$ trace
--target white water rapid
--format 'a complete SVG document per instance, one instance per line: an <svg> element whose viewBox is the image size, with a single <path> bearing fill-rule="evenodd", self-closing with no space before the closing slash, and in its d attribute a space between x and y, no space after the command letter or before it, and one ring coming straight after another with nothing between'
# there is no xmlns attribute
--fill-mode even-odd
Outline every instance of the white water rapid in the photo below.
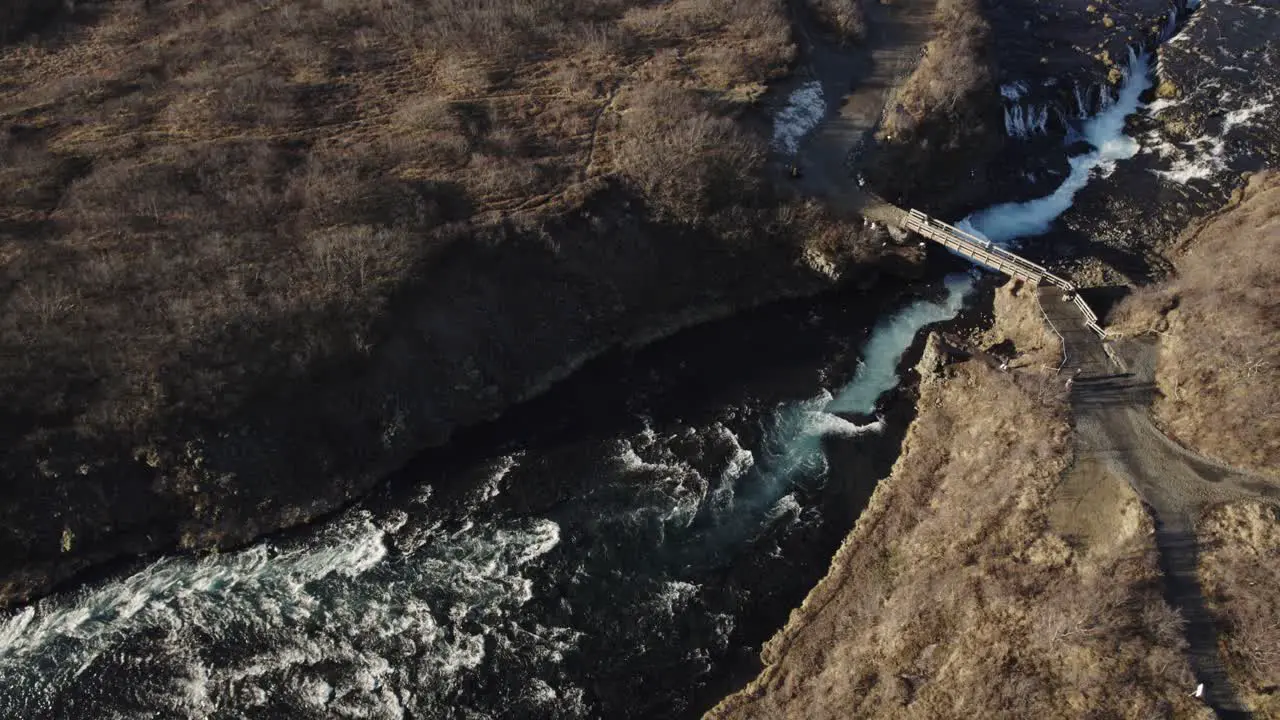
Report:
<svg viewBox="0 0 1280 720"><path fill-rule="evenodd" d="M1128 66L1117 97L1114 101L1104 92L1100 110L1082 123L1082 137L1095 149L1069 158L1070 172L1061 185L1050 195L1024 202L1002 203L974 213L956 224L963 229L1006 247L1016 239L1043 234L1050 229L1054 220L1070 208L1077 192L1086 186L1095 172L1109 174L1116 162L1133 157L1139 151L1140 143L1124 134L1126 118L1140 108L1140 95L1150 86L1150 57L1131 49Z"/></svg>
<svg viewBox="0 0 1280 720"><path fill-rule="evenodd" d="M729 406L720 421L671 423L571 441L566 445L514 447L442 472L451 491L415 484L388 509L357 508L311 529L228 553L163 558L135 572L51 597L0 617L0 717L286 717L313 718L494 717L589 718L634 701L630 681L641 668L663 686L694 681L731 653L730 642L745 617L741 599L759 591L723 588L726 567L752 562L742 573L764 577L783 565L794 576L800 557L782 548L793 528L806 527L806 548L823 519L818 488L826 483L824 445L880 432L884 421L855 424L837 412L872 413L878 398L900 382L895 369L922 326L955 317L974 286L969 275L948 277L945 298L914 302L886 316L872 329L851 380L837 390L733 420L751 404ZM817 574L825 567L825 554L812 567Z"/></svg>
<svg viewBox="0 0 1280 720"><path fill-rule="evenodd" d="M1005 107L1004 112L1004 119L1006 131L1010 137L1025 138L1038 134L1042 135L1046 133L1049 114L1049 109L1047 105L1028 105L1021 103L1014 103Z"/></svg>
<svg viewBox="0 0 1280 720"><path fill-rule="evenodd" d="M766 455L761 464L766 487L772 491L771 497L776 497L796 475L803 472L820 473L827 469L821 440L828 435L855 435L883 430L883 420L858 425L842 417L838 413L867 415L875 412L878 398L898 385L897 366L921 329L928 325L955 318L974 288L973 278L966 274L952 274L945 279L946 297L939 302L919 300L878 322L863 350L863 358L852 380L834 394L827 391L811 399L780 410L766 438Z"/></svg>
<svg viewBox="0 0 1280 720"><path fill-rule="evenodd" d="M798 152L801 140L821 122L826 112L826 102L820 81L815 80L806 83L795 90L789 98L787 106L777 113L774 122L772 142L774 149L785 156L793 156Z"/></svg>

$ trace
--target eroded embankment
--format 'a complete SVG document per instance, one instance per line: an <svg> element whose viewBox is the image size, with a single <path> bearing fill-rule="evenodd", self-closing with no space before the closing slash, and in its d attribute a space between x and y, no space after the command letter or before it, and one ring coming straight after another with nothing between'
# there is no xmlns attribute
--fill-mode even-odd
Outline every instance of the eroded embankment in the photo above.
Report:
<svg viewBox="0 0 1280 720"><path fill-rule="evenodd" d="M1132 717L1174 713L1185 718L1208 712L1186 695L1195 683L1182 653L1179 619L1162 601L1151 521L1127 483L1100 466L1073 462L1067 403L1056 375L1036 370L1037 354L1016 354L1009 373L1000 372L979 355L963 362L947 355L933 337L922 359L919 410L891 476L879 484L869 505L833 561L829 573L764 650L765 671L745 689L721 702L710 718L975 717L1077 717L1103 711ZM1031 325L1030 296L997 301L995 329L983 343L1010 341L1019 351L1054 347L1043 326Z"/></svg>
<svg viewBox="0 0 1280 720"><path fill-rule="evenodd" d="M830 290L838 281L869 282L892 261L812 203L767 182L765 139L752 131L766 83L789 72L795 49L781 5L773 2L551 3L531 16L528 3L498 3L451 12L431 3L359 4L294 0L251 7L236 1L77 4L39 1L0 14L0 120L0 394L0 603L20 600L110 558L180 548L227 547L351 503L416 452L532 396L600 353L769 301Z"/></svg>
<svg viewBox="0 0 1280 720"><path fill-rule="evenodd" d="M1158 455L1177 460L1157 464L1138 485L1164 525L1172 590L1186 598L1193 657L1204 667L1209 694L1228 692L1224 699L1261 717L1280 717L1276 688L1280 644L1274 598L1280 590L1276 561L1280 554L1280 521L1275 513L1280 497L1275 475L1280 469L1280 425L1275 412L1280 390L1280 311L1273 291L1280 266L1275 249L1280 237L1275 208L1280 199L1280 186L1274 173L1253 176L1222 211L1188 228L1173 245L1170 279L1139 290L1119 308L1118 329L1156 340L1154 417L1166 433L1213 460L1189 453L1167 442L1154 445ZM1139 443L1123 436L1112 440L1125 456Z"/></svg>

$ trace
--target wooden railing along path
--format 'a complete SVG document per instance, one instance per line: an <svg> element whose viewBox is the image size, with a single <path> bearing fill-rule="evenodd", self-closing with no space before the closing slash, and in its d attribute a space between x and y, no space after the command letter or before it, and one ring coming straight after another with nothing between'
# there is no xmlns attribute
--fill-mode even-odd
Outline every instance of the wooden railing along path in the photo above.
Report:
<svg viewBox="0 0 1280 720"><path fill-rule="evenodd" d="M903 214L901 223L903 228L917 233L979 264L1010 276L1038 286L1047 283L1058 287L1079 309L1084 319L1084 325L1095 332L1100 338L1107 339L1108 333L1099 324L1099 318L1081 297L1076 286L1070 282L1054 274L1047 269L987 240L981 238L913 209Z"/></svg>

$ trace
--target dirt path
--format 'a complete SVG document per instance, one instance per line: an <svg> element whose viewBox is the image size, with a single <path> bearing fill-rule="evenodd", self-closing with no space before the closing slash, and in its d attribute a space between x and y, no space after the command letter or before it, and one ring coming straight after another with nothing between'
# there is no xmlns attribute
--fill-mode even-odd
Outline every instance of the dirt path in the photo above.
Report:
<svg viewBox="0 0 1280 720"><path fill-rule="evenodd" d="M1208 506L1245 498L1280 503L1280 489L1261 478L1214 463L1174 444L1152 424L1149 412L1154 391L1154 348L1148 343L1129 341L1117 349L1127 366L1123 371L1109 362L1096 335L1080 326L1079 316L1056 289L1041 292L1041 305L1063 337L1066 356L1064 374L1079 373L1070 393L1075 422L1077 463L1098 465L1129 481L1153 514L1166 601L1183 615L1190 663L1199 681L1205 684L1205 702L1221 717L1248 717L1225 670L1218 649L1218 638L1197 574L1200 549L1195 532L1195 521Z"/></svg>
<svg viewBox="0 0 1280 720"><path fill-rule="evenodd" d="M841 211L896 225L901 211L858 189L852 172L858 148L871 145L871 139L894 90L913 69L931 35L932 17L937 0L899 0L891 4L867 2L868 38L862 46L846 47L831 43L809 22L801 0L792 0L791 10L802 52L814 76L820 81L827 104L827 118L801 143L797 161L803 173L799 181L807 193L824 199Z"/></svg>

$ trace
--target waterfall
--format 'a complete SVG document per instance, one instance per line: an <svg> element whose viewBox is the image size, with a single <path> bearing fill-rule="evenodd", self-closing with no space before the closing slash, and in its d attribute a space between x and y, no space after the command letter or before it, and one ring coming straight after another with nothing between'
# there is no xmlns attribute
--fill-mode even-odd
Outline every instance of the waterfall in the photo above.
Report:
<svg viewBox="0 0 1280 720"><path fill-rule="evenodd" d="M1124 79L1119 89L1119 96L1081 125L1082 137L1093 147L1091 151L1069 158L1070 173L1060 186L1050 195L1024 202L1000 204L975 213L956 224L962 229L1005 246L1016 239L1046 233L1055 219L1070 207L1076 193L1086 185L1095 171L1105 173L1118 161L1132 157L1139 149L1138 142L1124 134L1126 117L1139 109L1141 93L1150 86L1150 57L1144 52L1140 53L1131 48L1129 62ZM1084 104L1077 86L1077 100L1083 108Z"/></svg>
<svg viewBox="0 0 1280 720"><path fill-rule="evenodd" d="M1010 83L1005 84L1000 86L1000 91L1003 97L1011 102L1015 102L1023 96L1028 90L1027 84L1023 81L1015 81Z"/></svg>
<svg viewBox="0 0 1280 720"><path fill-rule="evenodd" d="M1007 133L1010 137L1027 138L1034 134L1045 134L1047 130L1047 122L1050 110L1046 104L1041 106L1016 104L1012 106L1006 106L1004 113L1004 122Z"/></svg>
<svg viewBox="0 0 1280 720"><path fill-rule="evenodd" d="M1073 91L1077 107L1077 117L1081 119L1088 118L1090 106L1088 100L1089 90L1085 91L1084 95L1081 94L1081 90L1078 83L1073 86Z"/></svg>
<svg viewBox="0 0 1280 720"><path fill-rule="evenodd" d="M1161 33L1160 38L1161 43L1165 42L1173 37L1177 29L1178 14L1175 8L1170 8L1168 12L1167 21L1165 27Z"/></svg>

